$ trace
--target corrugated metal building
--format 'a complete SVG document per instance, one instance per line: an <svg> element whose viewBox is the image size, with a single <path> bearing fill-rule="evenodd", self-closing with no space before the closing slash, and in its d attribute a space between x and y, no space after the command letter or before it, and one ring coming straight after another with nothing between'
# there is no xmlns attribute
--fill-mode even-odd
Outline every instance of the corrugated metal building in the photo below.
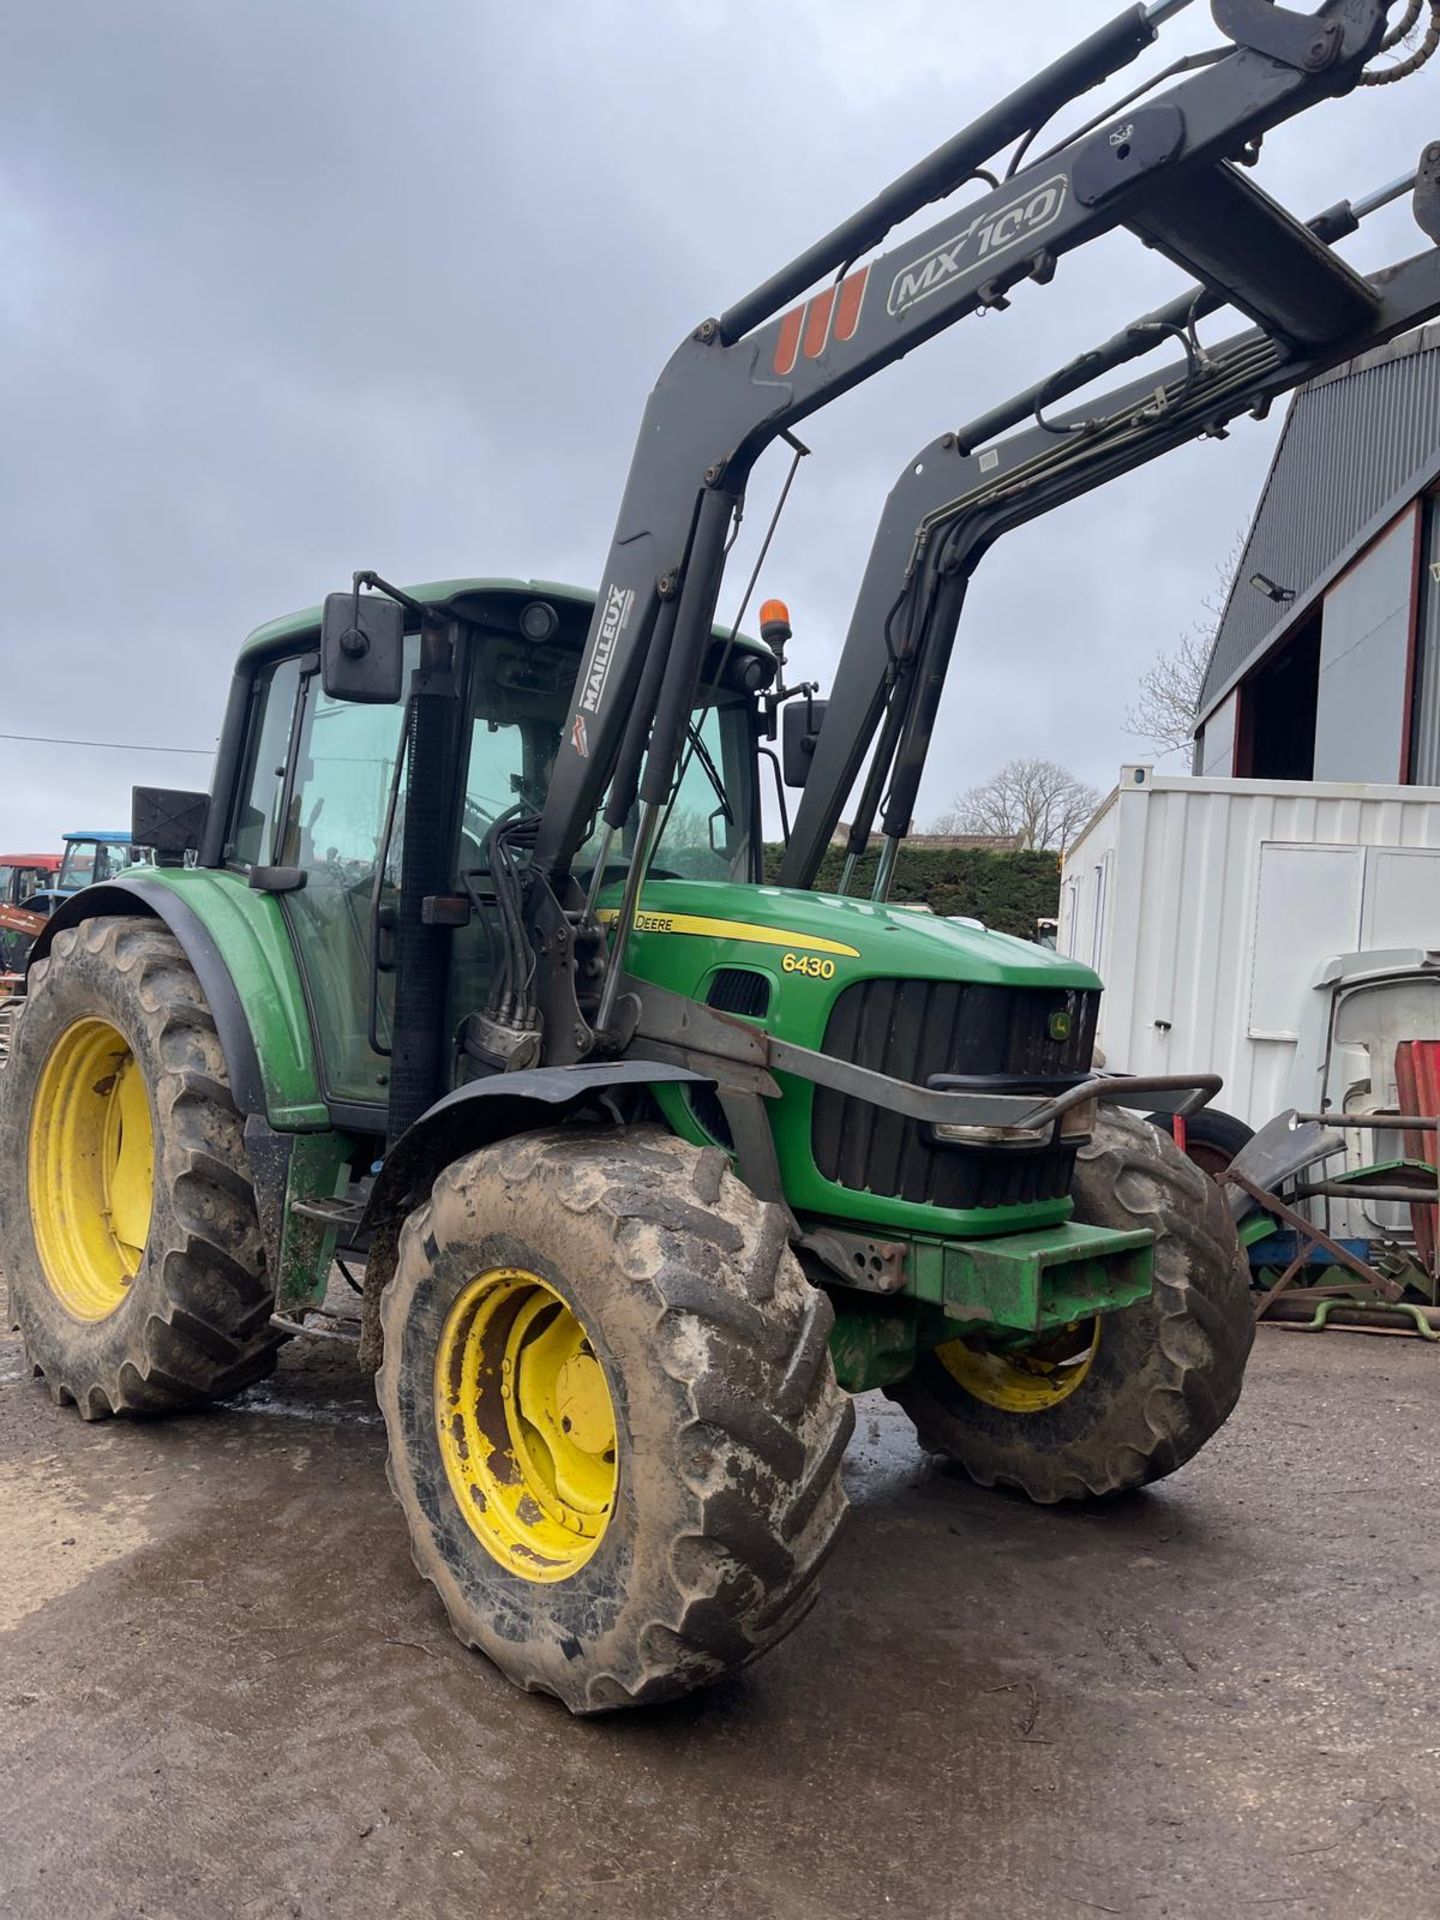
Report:
<svg viewBox="0 0 1440 1920"><path fill-rule="evenodd" d="M1435 324L1349 363L1299 391L1293 400L1220 624L1200 703L1194 767L1199 774L1252 778L1440 785L1440 383L1440 324Z"/></svg>

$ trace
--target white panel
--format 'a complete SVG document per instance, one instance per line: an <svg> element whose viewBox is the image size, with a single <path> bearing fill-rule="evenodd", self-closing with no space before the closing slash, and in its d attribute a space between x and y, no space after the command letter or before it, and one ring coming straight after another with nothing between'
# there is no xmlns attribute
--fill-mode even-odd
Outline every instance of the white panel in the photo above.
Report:
<svg viewBox="0 0 1440 1920"><path fill-rule="evenodd" d="M1364 855L1360 848L1272 844L1261 846L1249 1008L1248 1031L1251 1038L1297 1039L1304 1001L1319 961L1336 954L1356 951L1359 946Z"/></svg>
<svg viewBox="0 0 1440 1920"><path fill-rule="evenodd" d="M1416 518L1412 508L1327 593L1324 604L1313 777L1318 781L1392 781L1400 778L1404 733L1408 723L1405 698L1409 656Z"/></svg>
<svg viewBox="0 0 1440 1920"><path fill-rule="evenodd" d="M1201 775L1225 777L1233 774L1238 707L1238 692L1231 694L1206 720L1203 733Z"/></svg>
<svg viewBox="0 0 1440 1920"><path fill-rule="evenodd" d="M1427 949L1440 948L1440 855L1432 851L1377 848L1368 849L1360 946L1365 950L1412 947Z"/></svg>
<svg viewBox="0 0 1440 1920"><path fill-rule="evenodd" d="M1225 1079L1217 1105L1258 1127L1291 1101L1296 1041L1260 1034L1296 1035L1312 1004L1311 983L1322 963L1336 953L1383 945L1440 947L1440 789L1243 780L1167 775L1127 766L1115 795L1065 857L1065 889L1076 888L1071 906L1061 910L1068 950L1088 962L1101 925L1102 1041L1110 1067L1132 1072L1214 1071ZM1367 848L1371 862L1362 917L1357 861ZM1397 864L1409 848L1425 855L1412 875ZM1303 1089L1302 1105L1318 1104L1320 1088ZM1252 1032L1252 994L1255 1013L1274 1023ZM1287 848L1299 861L1270 870ZM1262 857L1267 865L1263 912L1259 880ZM1106 873L1104 899L1097 899L1100 870Z"/></svg>

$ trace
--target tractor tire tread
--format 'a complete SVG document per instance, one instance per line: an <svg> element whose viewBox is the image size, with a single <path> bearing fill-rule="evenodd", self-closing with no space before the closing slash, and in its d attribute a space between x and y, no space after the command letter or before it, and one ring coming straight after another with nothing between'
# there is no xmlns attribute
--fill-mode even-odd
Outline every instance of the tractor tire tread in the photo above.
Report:
<svg viewBox="0 0 1440 1920"><path fill-rule="evenodd" d="M154 1262L161 1304L129 1330L123 1348L103 1359L74 1360L27 1315L23 1298L12 1302L29 1361L59 1401L74 1400L85 1418L165 1413L232 1393L270 1373L285 1336L269 1324L273 1301L240 1116L226 1083L217 1028L179 940L153 920L100 915L56 934L49 957L31 970L30 987L0 1087L0 1215L24 1205L18 1186L26 1151L27 1095L43 1062L26 1057L25 1032L80 952L105 966L120 984L127 1018L144 1028L155 1058L166 1063L151 1094L156 1119L157 1188L166 1190L176 1240Z"/></svg>
<svg viewBox="0 0 1440 1920"><path fill-rule="evenodd" d="M398 1417L399 1359L405 1317L427 1261L426 1242L438 1224L441 1241L476 1183L525 1181L528 1196L603 1223L682 1409L673 1435L682 1474L693 1497L692 1530L677 1531L668 1548L667 1578L652 1577L639 1615L623 1636L631 1657L607 1660L572 1687L546 1685L523 1642L508 1659L504 1644L472 1633L417 1516L415 1492L389 1462L390 1483L407 1511L416 1567L435 1585L460 1637L488 1654L523 1686L557 1692L573 1712L587 1713L670 1698L755 1658L783 1636L813 1601L815 1575L834 1544L847 1511L838 1466L854 1422L853 1406L836 1383L826 1344L833 1315L829 1300L809 1286L790 1250L784 1209L758 1201L713 1149L697 1149L656 1127L597 1134L564 1129L532 1135L466 1156L438 1176L429 1202L416 1209L402 1233L398 1264L381 1303L386 1341L376 1386L388 1421ZM728 1475L703 1470L717 1456L731 1463Z"/></svg>
<svg viewBox="0 0 1440 1920"><path fill-rule="evenodd" d="M1146 1384L1131 1413L1118 1423L1097 1419L1092 1439L1054 1448L1026 1445L1027 1422L1051 1419L1051 1414L1011 1417L1014 1446L997 1446L988 1434L975 1443L917 1375L889 1390L914 1420L921 1446L960 1465L979 1485L1015 1487L1040 1504L1107 1498L1164 1477L1192 1458L1223 1424L1238 1402L1254 1334L1248 1275L1220 1189L1145 1118L1112 1108L1103 1114L1088 1145L1080 1148L1076 1174L1077 1216L1111 1226L1148 1227L1157 1234L1154 1282L1147 1308L1153 1316ZM1092 1389L1086 1380L1076 1397Z"/></svg>

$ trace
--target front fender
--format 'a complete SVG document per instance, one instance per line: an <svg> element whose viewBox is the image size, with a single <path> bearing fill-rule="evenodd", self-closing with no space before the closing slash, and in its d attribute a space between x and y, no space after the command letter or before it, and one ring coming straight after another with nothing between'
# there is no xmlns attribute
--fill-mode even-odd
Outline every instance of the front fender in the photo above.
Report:
<svg viewBox="0 0 1440 1920"><path fill-rule="evenodd" d="M53 915L31 949L29 966L46 957L58 931L101 915L158 917L178 939L198 978L215 1021L229 1074L232 1094L243 1115L261 1115L276 1132L314 1132L330 1129L303 991L285 923L275 898L251 890L241 876L214 869L142 868L69 896Z"/></svg>
<svg viewBox="0 0 1440 1920"><path fill-rule="evenodd" d="M406 1216L418 1204L441 1169L463 1154L517 1134L555 1125L605 1093L675 1082L715 1084L689 1069L640 1060L524 1070L490 1076L459 1087L431 1106L390 1149L374 1182L356 1237L367 1246L359 1365L373 1373L381 1361L379 1297L394 1271L400 1230Z"/></svg>
<svg viewBox="0 0 1440 1920"><path fill-rule="evenodd" d="M514 1135L554 1125L605 1093L678 1083L715 1084L703 1075L681 1067L643 1060L625 1060L496 1074L458 1087L430 1107L389 1150L370 1194L360 1232L374 1231L389 1223L392 1227L417 1203L442 1167L464 1154Z"/></svg>

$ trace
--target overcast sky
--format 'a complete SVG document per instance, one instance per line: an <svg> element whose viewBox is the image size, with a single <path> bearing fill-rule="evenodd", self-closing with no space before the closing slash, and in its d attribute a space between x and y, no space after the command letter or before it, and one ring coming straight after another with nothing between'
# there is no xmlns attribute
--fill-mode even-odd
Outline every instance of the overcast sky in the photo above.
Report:
<svg viewBox="0 0 1440 1920"><path fill-rule="evenodd" d="M645 394L676 342L1116 8L1116 0L931 0L104 0L8 6L0 46L1 731L205 748L213 745L233 656L248 629L375 568L400 582L469 574L539 576L592 584L601 567ZM1277 426L1243 423L1223 445L1200 445L1006 539L983 564L960 636L920 817L1014 754L1046 754L1107 788L1121 762L1147 753L1122 727L1138 673L1194 619L1261 483ZM807 460L761 584L792 605L795 667L827 682L883 498L907 456L1177 289L1178 273L1121 234L1066 260L1049 288L1021 288L1008 314L973 318L806 424ZM1261 182L1307 214L1404 172L1440 124L1431 75L1318 108L1268 141ZM207 759L0 743L0 843L52 847L66 828L125 823L132 781L206 785ZM1369 266L1423 245L1406 212L1387 212L1346 248ZM1203 2L1181 16L1134 75L1215 37ZM772 452L752 483L749 527L763 523L782 470ZM731 612L747 571L741 547L721 602Z"/></svg>

